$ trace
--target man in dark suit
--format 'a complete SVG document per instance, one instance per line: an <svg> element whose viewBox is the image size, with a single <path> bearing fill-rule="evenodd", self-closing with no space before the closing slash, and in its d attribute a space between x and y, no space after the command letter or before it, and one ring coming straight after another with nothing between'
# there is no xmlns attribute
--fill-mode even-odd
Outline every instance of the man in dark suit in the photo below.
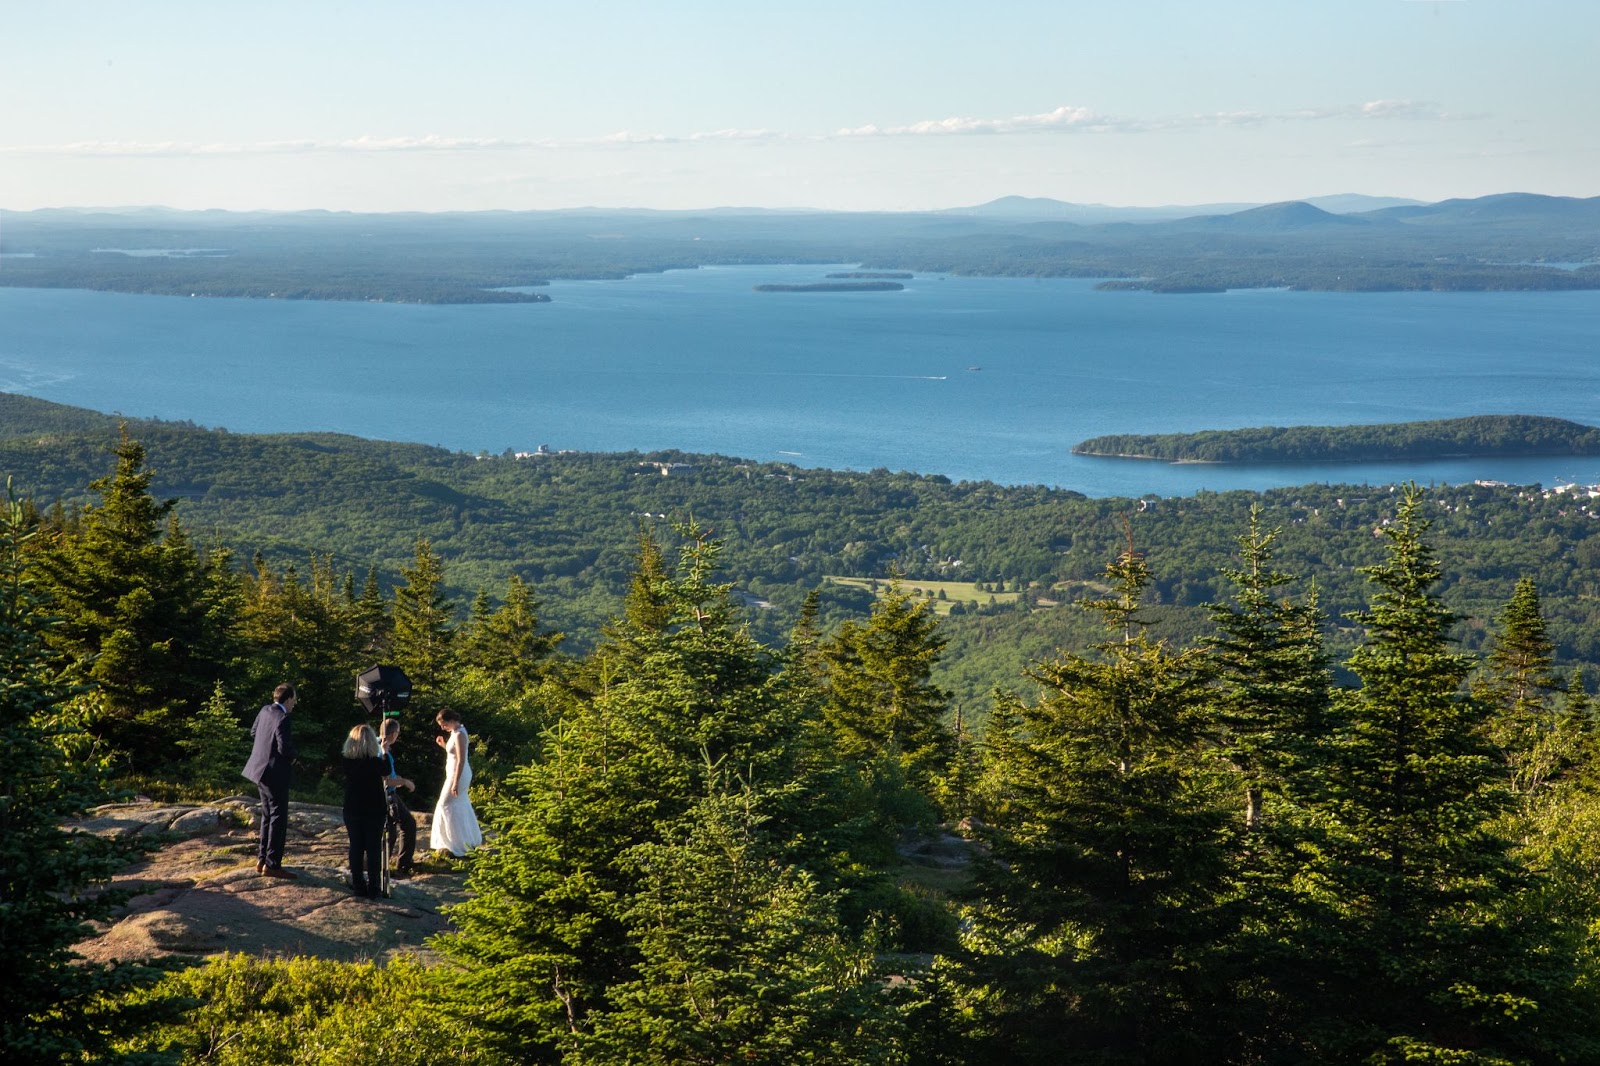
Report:
<svg viewBox="0 0 1600 1066"><path fill-rule="evenodd" d="M289 789L295 748L290 727L289 716L298 700L293 685L282 683L274 691L274 701L261 709L252 727L253 747L242 776L258 784L261 800L261 824L257 874L294 880L298 875L281 868L287 830Z"/></svg>

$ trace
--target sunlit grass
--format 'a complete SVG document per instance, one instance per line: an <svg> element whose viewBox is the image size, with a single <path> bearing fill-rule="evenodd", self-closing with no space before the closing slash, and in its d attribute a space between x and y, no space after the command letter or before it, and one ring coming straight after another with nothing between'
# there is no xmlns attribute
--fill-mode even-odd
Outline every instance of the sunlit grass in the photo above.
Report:
<svg viewBox="0 0 1600 1066"><path fill-rule="evenodd" d="M946 615L952 606L958 603L972 607L1013 604L1021 597L1019 592L992 592L981 590L972 582L910 580L902 579L899 585L914 596L927 598L932 601L937 614ZM891 583L885 579L829 576L824 579L837 584L865 588L880 597L887 594Z"/></svg>

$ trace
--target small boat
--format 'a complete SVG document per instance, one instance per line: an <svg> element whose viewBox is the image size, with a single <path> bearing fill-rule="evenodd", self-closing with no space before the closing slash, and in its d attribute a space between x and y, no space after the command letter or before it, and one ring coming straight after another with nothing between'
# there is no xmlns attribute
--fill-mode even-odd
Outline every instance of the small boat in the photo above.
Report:
<svg viewBox="0 0 1600 1066"><path fill-rule="evenodd" d="M970 372L978 372L984 369L980 366L970 366L966 368Z"/></svg>

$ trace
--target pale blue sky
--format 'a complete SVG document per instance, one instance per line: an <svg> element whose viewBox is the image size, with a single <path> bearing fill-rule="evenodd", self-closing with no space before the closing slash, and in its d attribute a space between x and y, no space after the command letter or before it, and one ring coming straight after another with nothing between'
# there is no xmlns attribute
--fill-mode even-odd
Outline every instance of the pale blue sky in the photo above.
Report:
<svg viewBox="0 0 1600 1066"><path fill-rule="evenodd" d="M752 206L908 210L970 205L1010 193L1115 205L1263 201L1346 192L1434 199L1517 190L1590 197L1600 184L1600 0L1222 0L729 2L448 2L0 0L0 209L148 203L187 208L401 210Z"/></svg>

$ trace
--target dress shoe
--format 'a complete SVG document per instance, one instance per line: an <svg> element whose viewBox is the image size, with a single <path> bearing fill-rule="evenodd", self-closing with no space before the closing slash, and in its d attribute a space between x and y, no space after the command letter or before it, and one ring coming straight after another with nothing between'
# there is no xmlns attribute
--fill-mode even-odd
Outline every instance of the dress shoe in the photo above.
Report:
<svg viewBox="0 0 1600 1066"><path fill-rule="evenodd" d="M283 879L298 879L298 874L284 869L280 867L268 866L261 872L266 876Z"/></svg>
<svg viewBox="0 0 1600 1066"><path fill-rule="evenodd" d="M258 875L264 874L268 868L266 863L263 861L259 861L256 865L256 871Z"/></svg>

